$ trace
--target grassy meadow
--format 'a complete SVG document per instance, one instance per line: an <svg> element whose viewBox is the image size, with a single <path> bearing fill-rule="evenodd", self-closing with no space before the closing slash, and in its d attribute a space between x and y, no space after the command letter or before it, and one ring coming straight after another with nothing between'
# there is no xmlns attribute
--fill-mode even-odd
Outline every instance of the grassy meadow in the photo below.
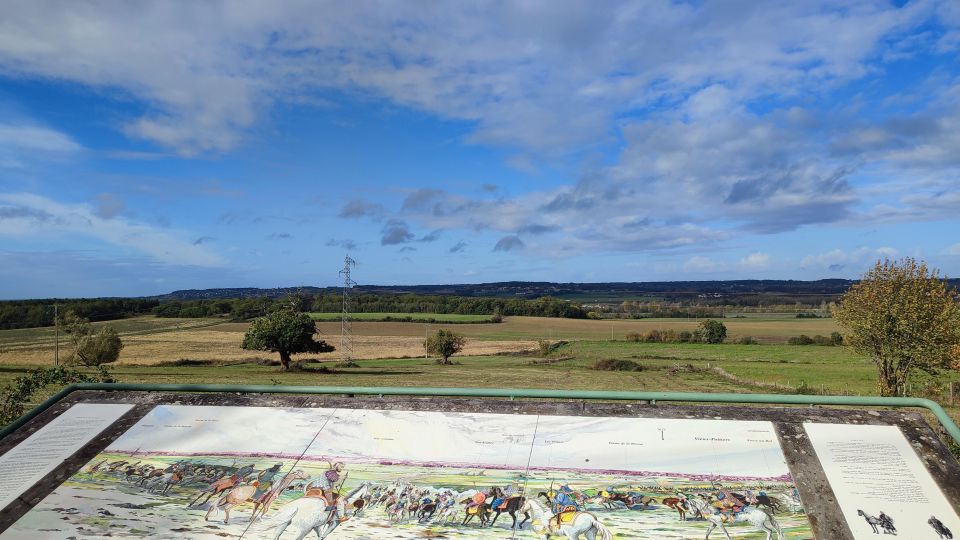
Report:
<svg viewBox="0 0 960 540"><path fill-rule="evenodd" d="M414 313L355 313L350 316L353 321L384 321L397 320L401 322L422 322L459 323L485 323L492 322L492 315L456 314ZM309 313L310 317L317 321L341 321L341 313Z"/></svg>
<svg viewBox="0 0 960 540"><path fill-rule="evenodd" d="M337 352L294 357L304 363L301 371L281 372L267 361L276 359L273 353L241 350L240 343L249 323L235 323L217 319L172 319L141 317L109 322L121 335L124 345L120 361L111 367L117 378L123 382L399 386L515 387L573 389L736 392L795 392L801 384L810 393L874 395L874 364L845 347L785 345L788 338L802 334L827 335L838 329L832 319L799 319L783 316L758 316L723 319L730 339L748 335L760 342L755 345L638 343L626 340L626 335L654 330L694 330L700 321L683 319L581 320L509 316L500 324L469 324L463 316L425 315L429 317L451 317L451 324L429 323L354 321L354 356L359 359L359 368L335 368L325 371L339 357ZM0 330L0 385L34 367L54 364L54 329ZM467 348L454 358L459 364L441 367L423 353L424 335L445 327L468 337ZM591 370L597 359L630 359L642 366L638 372ZM340 322L320 320L317 324L321 339L339 345ZM911 394L937 397L930 379L917 376ZM556 345L546 358L541 357L537 341L545 339ZM61 356L66 357L66 339L61 335Z"/></svg>

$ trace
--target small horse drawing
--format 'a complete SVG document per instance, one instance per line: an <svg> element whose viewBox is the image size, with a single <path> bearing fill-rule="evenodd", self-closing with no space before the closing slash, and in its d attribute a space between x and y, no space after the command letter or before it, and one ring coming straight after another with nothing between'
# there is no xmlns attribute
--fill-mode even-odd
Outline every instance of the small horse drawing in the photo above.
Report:
<svg viewBox="0 0 960 540"><path fill-rule="evenodd" d="M612 540L613 536L611 531L599 521L595 515L589 512L576 511L569 522L559 523L552 511L551 511L539 501L534 499L527 499L519 510L526 514L531 514L534 525L534 532L545 540L549 540L551 535L558 535L565 536L570 540L578 540L583 536L588 540L594 540L599 536L603 540Z"/></svg>
<svg viewBox="0 0 960 540"><path fill-rule="evenodd" d="M870 526L874 534L879 534L879 530L878 526L880 523L880 518L870 515L866 513L862 510L858 509L858 516L862 516Z"/></svg>
<svg viewBox="0 0 960 540"><path fill-rule="evenodd" d="M165 495L173 485L178 483L183 479L183 475L178 471L174 471L172 472L164 473L150 482L145 487L148 492L155 493L160 493L161 495Z"/></svg>
<svg viewBox="0 0 960 540"><path fill-rule="evenodd" d="M251 501L258 488L258 482L238 486L230 490L223 495L208 509L205 515L205 521L209 521L210 514L216 510L221 510L225 513L224 524L229 524L229 520L230 510L236 506Z"/></svg>
<svg viewBox="0 0 960 540"><path fill-rule="evenodd" d="M713 512L712 507L708 501L700 497L692 497L686 499L685 503L691 515L695 515L696 519L705 519L705 516Z"/></svg>
<svg viewBox="0 0 960 540"><path fill-rule="evenodd" d="M460 526L465 526L476 516L480 522L480 527L484 527L490 519L491 513L491 505L487 503L481 503L481 504L471 507L465 509L465 517Z"/></svg>
<svg viewBox="0 0 960 540"><path fill-rule="evenodd" d="M934 516L931 516L928 523L934 530L938 535L941 540L945 538L949 540L953 540L953 535L949 528L948 528L938 519Z"/></svg>
<svg viewBox="0 0 960 540"><path fill-rule="evenodd" d="M884 534L892 534L896 536L897 532L892 519L884 513L882 511L879 517L868 514L862 510L858 508L858 516L862 516L872 529L874 534L879 534L879 528L883 529Z"/></svg>
<svg viewBox="0 0 960 540"><path fill-rule="evenodd" d="M224 476L214 481L204 488L192 502L186 506L191 507L198 506L198 502L206 494L206 499L201 503L199 505L202 505L209 501L213 496L218 496L223 492L232 488L239 482L235 476Z"/></svg>
<svg viewBox="0 0 960 540"><path fill-rule="evenodd" d="M765 494L755 495L755 504L759 507L765 507L769 509L771 514L775 514L784 510L784 506L782 502L775 497L771 497Z"/></svg>
<svg viewBox="0 0 960 540"><path fill-rule="evenodd" d="M510 529L515 529L517 525L517 518L516 513L522 506L525 501L524 497L517 495L502 499L501 503L497 505L497 507L492 509L495 514L489 526L492 527L494 526L501 513L506 513L512 517L513 521ZM502 492L498 493L498 497L503 497ZM525 520L529 519L529 515L527 515Z"/></svg>
<svg viewBox="0 0 960 540"><path fill-rule="evenodd" d="M685 521L686 519L687 507L684 500L676 497L668 497L661 500L662 504L678 512L680 521Z"/></svg>
<svg viewBox="0 0 960 540"><path fill-rule="evenodd" d="M748 523L758 530L766 533L766 540L770 540L775 532L778 540L785 540L781 527L773 517L766 511L753 506L746 506L739 512L737 512L731 516L725 516L718 511L705 516L707 520L711 522L706 534L705 540L709 540L710 535L715 529L719 527L729 540L731 537L724 524L725 519L733 523L742 522Z"/></svg>

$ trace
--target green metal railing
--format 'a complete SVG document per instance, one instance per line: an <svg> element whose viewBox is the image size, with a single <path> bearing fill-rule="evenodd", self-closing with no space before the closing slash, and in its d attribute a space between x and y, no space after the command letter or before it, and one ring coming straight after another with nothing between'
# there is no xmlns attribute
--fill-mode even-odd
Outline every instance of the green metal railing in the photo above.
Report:
<svg viewBox="0 0 960 540"><path fill-rule="evenodd" d="M457 388L399 387L299 386L265 385L194 385L106 383L81 383L68 386L0 431L1 440L24 424L73 392L86 390L105 391L146 391L200 393L246 393L320 395L352 395L446 397L572 399L618 401L633 401L699 403L736 403L790 405L818 405L907 408L925 408L935 416L949 435L960 445L960 429L938 403L928 399L905 397L822 396L816 395L655 392L645 392L520 389Z"/></svg>

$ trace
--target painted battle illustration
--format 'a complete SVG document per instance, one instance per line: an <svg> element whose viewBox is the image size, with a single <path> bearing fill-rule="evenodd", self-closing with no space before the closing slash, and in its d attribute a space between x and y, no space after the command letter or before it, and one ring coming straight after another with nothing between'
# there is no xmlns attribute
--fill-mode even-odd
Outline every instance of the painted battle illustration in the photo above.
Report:
<svg viewBox="0 0 960 540"><path fill-rule="evenodd" d="M305 538L356 539L511 539L516 538L609 540L623 538L680 539L809 539L813 536L771 423L756 421L522 415L385 410L161 405L157 407L1 535L0 539L158 538L299 540Z"/></svg>

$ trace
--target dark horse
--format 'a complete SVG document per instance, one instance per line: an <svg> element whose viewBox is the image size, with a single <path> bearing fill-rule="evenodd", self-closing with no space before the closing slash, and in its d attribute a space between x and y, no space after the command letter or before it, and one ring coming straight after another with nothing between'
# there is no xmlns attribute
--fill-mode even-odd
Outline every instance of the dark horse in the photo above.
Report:
<svg viewBox="0 0 960 540"><path fill-rule="evenodd" d="M772 498L765 494L755 495L756 505L757 507L764 506L769 509L771 514L775 514L783 510L783 506L776 498Z"/></svg>
<svg viewBox="0 0 960 540"><path fill-rule="evenodd" d="M437 503L436 501L428 503L422 504L419 508L416 513L417 518L419 523L423 523L427 521L432 518L437 509Z"/></svg>
<svg viewBox="0 0 960 540"><path fill-rule="evenodd" d="M512 517L513 521L511 529L517 528L517 518L516 513L521 507L525 501L524 497L517 495L506 498L500 488L494 488L491 493L496 498L504 498L503 502L497 505L497 507L492 509L495 514L489 526L493 527L501 513L506 513ZM521 528L530 517L529 513L524 513L525 518L520 524Z"/></svg>

